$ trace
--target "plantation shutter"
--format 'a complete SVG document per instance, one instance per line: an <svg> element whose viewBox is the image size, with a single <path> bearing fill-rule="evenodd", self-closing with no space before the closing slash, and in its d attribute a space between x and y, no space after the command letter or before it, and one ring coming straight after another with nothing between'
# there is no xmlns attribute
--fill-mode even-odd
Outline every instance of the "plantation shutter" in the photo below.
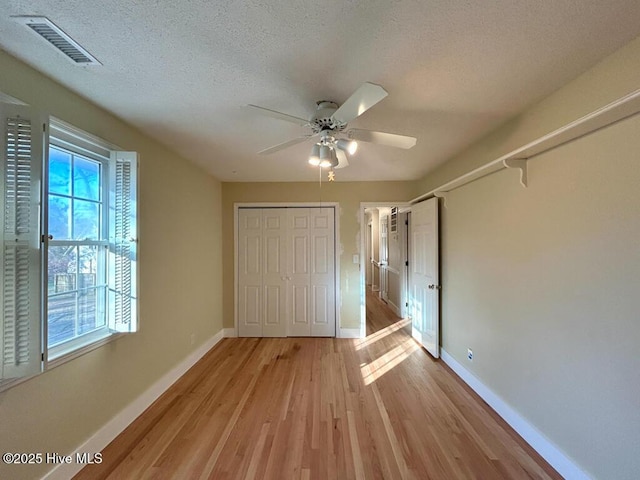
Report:
<svg viewBox="0 0 640 480"><path fill-rule="evenodd" d="M110 164L109 195L109 247L108 284L109 298L109 327L112 331L129 333L137 331L138 326L137 307L137 177L137 154L133 152L112 152Z"/></svg>
<svg viewBox="0 0 640 480"><path fill-rule="evenodd" d="M25 106L0 104L1 138L1 150L0 183L2 190L0 197L1 237L0 267L2 272L2 284L0 290L2 313L0 353L0 371L2 379L16 378L39 373L42 367L41 275L40 211L42 170L47 149L47 120L43 115Z"/></svg>

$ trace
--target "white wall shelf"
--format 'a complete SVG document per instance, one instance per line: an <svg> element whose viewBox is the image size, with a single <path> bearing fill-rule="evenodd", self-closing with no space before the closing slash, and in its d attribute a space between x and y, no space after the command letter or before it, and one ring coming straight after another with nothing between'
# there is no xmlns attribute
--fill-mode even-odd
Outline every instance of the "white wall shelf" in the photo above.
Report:
<svg viewBox="0 0 640 480"><path fill-rule="evenodd" d="M411 200L411 205L432 197L438 197L446 199L446 193L478 179L506 168L520 169L520 182L524 187L528 187L527 162L534 157L562 145L594 132L637 114L640 110L640 89L618 99L525 145L452 180L441 185L434 189Z"/></svg>

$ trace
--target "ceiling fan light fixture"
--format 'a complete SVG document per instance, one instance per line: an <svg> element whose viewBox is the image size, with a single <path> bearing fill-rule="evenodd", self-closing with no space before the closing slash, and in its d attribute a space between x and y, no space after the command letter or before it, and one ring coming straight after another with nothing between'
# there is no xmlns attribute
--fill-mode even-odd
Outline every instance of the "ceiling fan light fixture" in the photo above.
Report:
<svg viewBox="0 0 640 480"><path fill-rule="evenodd" d="M323 168L329 168L332 164L332 151L330 147L326 145L320 145L319 148L320 155L319 156L319 166Z"/></svg>
<svg viewBox="0 0 640 480"><path fill-rule="evenodd" d="M320 165L320 145L316 144L315 143L312 147L310 156L308 162L311 166L316 166Z"/></svg>
<svg viewBox="0 0 640 480"><path fill-rule="evenodd" d="M352 140L341 139L336 142L337 147L344 151L350 155L354 155L358 149L358 145L356 141Z"/></svg>

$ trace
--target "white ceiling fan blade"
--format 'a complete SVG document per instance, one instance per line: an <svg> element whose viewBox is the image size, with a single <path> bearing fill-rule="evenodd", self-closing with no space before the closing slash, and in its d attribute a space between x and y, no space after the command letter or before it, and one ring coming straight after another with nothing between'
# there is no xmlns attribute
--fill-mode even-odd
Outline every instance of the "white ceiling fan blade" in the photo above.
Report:
<svg viewBox="0 0 640 480"><path fill-rule="evenodd" d="M355 140L367 142L394 147L406 149L412 148L416 144L417 140L415 137L401 135L389 133L358 129L352 129L347 132L348 137Z"/></svg>
<svg viewBox="0 0 640 480"><path fill-rule="evenodd" d="M365 81L334 113L331 117L340 124L345 124L357 117L386 97L389 94L380 86Z"/></svg>
<svg viewBox="0 0 640 480"><path fill-rule="evenodd" d="M297 144L305 141L314 135L304 135L306 136L299 137L273 146L258 152L259 155L266 155L271 154Z"/></svg>
<svg viewBox="0 0 640 480"><path fill-rule="evenodd" d="M346 153L342 150L338 148L335 149L335 150L338 161L338 165L333 168L337 169L347 167L349 164Z"/></svg>
<svg viewBox="0 0 640 480"><path fill-rule="evenodd" d="M250 104L246 106L253 109L257 112L270 117L286 121L297 124L301 126L305 126L309 125L309 121L304 119L286 114L269 109L254 105Z"/></svg>

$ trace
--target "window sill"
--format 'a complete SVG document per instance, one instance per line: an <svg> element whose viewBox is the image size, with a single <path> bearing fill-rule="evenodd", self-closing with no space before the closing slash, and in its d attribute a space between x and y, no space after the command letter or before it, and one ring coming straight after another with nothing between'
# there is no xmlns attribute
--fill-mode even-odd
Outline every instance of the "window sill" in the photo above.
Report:
<svg viewBox="0 0 640 480"><path fill-rule="evenodd" d="M37 377L43 373L92 351L117 339L126 334L123 333L115 333L108 331L98 339L91 341L92 342L71 351L64 351L60 350L56 357L48 360L42 372L30 376L4 380L0 380L0 393Z"/></svg>
<svg viewBox="0 0 640 480"><path fill-rule="evenodd" d="M50 356L45 367L45 371L56 367L90 352L122 336L120 333L114 333L106 329L93 336L89 343L79 347L76 345L70 345L66 348L64 348L64 344L49 350Z"/></svg>

